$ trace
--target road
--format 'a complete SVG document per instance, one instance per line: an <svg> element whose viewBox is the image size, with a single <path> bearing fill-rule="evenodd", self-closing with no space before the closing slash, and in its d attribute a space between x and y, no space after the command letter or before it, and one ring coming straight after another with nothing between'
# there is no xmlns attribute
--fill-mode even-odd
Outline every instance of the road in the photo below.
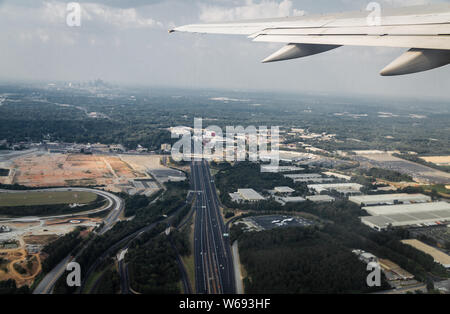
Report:
<svg viewBox="0 0 450 314"><path fill-rule="evenodd" d="M50 189L54 190L89 191L95 193L104 197L108 199L109 203L108 209L110 212L106 218L105 218L103 227L100 229L99 234L101 235L111 229L118 220L120 216L123 212L125 208L124 201L120 198L110 193L98 190L79 188L69 188L65 189ZM68 256L56 266L44 277L36 288L33 292L33 294L51 294L53 290L54 286L60 277L65 273L66 267L70 262L75 261L78 256L88 247L89 242L81 249L75 257Z"/></svg>
<svg viewBox="0 0 450 314"><path fill-rule="evenodd" d="M125 237L114 244L101 255L90 267L85 275L85 279L89 278L93 271L107 258L114 253L120 250L127 250L133 241L138 238L145 233L149 232L157 226L162 223L166 223L170 225L172 220L185 206L189 206L192 202L193 198L193 193L189 193L186 200L185 204L181 206L177 209L168 217L150 224ZM119 273L121 281L121 288L123 285L123 290L121 290L126 292L131 290L129 286L128 273L126 272L127 266L125 263L119 264ZM83 281L80 291L83 291L84 287L85 281Z"/></svg>
<svg viewBox="0 0 450 314"><path fill-rule="evenodd" d="M77 192L88 192L96 194L103 197L108 201L108 205L98 209L87 211L75 213L60 215L49 216L29 217L4 218L0 218L0 222L29 222L47 220L75 217L84 216L99 213L105 211L111 211L110 215L105 219L105 225L107 228L111 227L111 224L115 223L120 215L121 211L120 205L121 203L121 199L115 195L104 191L87 188L54 188L38 190L6 190L0 189L0 193L12 193L19 194L17 193L38 192L66 192L70 191Z"/></svg>
<svg viewBox="0 0 450 314"><path fill-rule="evenodd" d="M229 240L225 235L226 229L220 211L219 203L214 182L211 176L208 163L203 160L201 161L193 161L191 164L191 171L194 184L194 189L197 194L195 205L196 215L194 237L194 252L196 272L196 289L199 294L235 294L233 262Z"/></svg>

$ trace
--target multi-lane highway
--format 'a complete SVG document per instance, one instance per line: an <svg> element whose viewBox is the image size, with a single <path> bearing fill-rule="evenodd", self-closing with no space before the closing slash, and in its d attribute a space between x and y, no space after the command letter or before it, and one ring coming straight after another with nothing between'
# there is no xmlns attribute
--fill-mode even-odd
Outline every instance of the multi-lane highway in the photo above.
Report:
<svg viewBox="0 0 450 314"><path fill-rule="evenodd" d="M201 161L193 161L191 164L191 171L195 192L197 195L195 205L196 215L194 237L194 243L196 287L197 293L204 294L235 294L235 289L233 271L233 263L230 246L228 238L225 234L225 226L221 214L215 186L207 162L203 160Z"/></svg>

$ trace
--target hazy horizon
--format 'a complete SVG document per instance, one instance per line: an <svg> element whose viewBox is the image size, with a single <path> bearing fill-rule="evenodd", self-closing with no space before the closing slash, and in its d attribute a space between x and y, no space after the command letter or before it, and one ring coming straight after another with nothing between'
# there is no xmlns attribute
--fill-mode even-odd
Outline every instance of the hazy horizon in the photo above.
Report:
<svg viewBox="0 0 450 314"><path fill-rule="evenodd" d="M450 66L414 75L390 78L379 76L378 72L406 49L390 48L342 47L334 51L304 59L270 64L260 64L261 60L283 45L254 43L244 36L208 36L193 34L168 34L167 29L184 24L238 19L293 15L313 13L328 13L340 11L364 10L369 1L355 0L235 0L231 1L217 0L168 0L164 1L144 0L100 0L80 1L83 10L81 27L67 27L66 22L66 0L0 0L0 80L4 82L24 81L28 82L47 81L85 81L99 78L116 84L171 88L239 90L321 94L368 95L409 98L414 97L444 99L449 99L448 82ZM383 5L423 4L437 1L424 1L382 0Z"/></svg>

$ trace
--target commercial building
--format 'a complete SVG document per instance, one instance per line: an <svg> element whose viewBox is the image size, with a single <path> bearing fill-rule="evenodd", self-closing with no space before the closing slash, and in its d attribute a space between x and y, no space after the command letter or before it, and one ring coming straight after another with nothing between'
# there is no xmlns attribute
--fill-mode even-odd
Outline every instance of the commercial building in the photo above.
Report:
<svg viewBox="0 0 450 314"><path fill-rule="evenodd" d="M357 204L363 206L388 205L402 204L421 203L426 203L432 201L431 197L421 194L409 194L404 193L400 194L385 194L373 195L355 196L349 197L349 201Z"/></svg>
<svg viewBox="0 0 450 314"><path fill-rule="evenodd" d="M379 259L378 262L384 273L385 274L388 281L401 280L405 281L408 280L412 280L414 279L414 275L413 275L400 267L400 266L393 262L389 260L385 259Z"/></svg>
<svg viewBox="0 0 450 314"><path fill-rule="evenodd" d="M415 204L403 205L380 206L370 207L363 207L370 214L375 216L361 217L362 223L376 230L384 230L390 227L415 226L419 227L439 225L450 221L450 204L445 202L438 202L434 203Z"/></svg>
<svg viewBox="0 0 450 314"><path fill-rule="evenodd" d="M417 249L425 253L430 255L434 258L435 262L440 264L446 268L450 268L450 256L439 250L424 243L420 241L415 239L410 239L412 240L402 240L401 242L408 245L412 246Z"/></svg>
<svg viewBox="0 0 450 314"><path fill-rule="evenodd" d="M327 195L315 195L311 196L306 196L306 199L313 202L320 203L334 202L335 200L336 199L332 197Z"/></svg>
<svg viewBox="0 0 450 314"><path fill-rule="evenodd" d="M283 197L278 199L278 201L284 205L284 204L289 203L296 203L305 202L306 200L305 198L301 197Z"/></svg>
<svg viewBox="0 0 450 314"><path fill-rule="evenodd" d="M335 191L342 194L347 195L354 195L361 194L361 190L363 187L362 185L355 183L336 183L334 184L318 184L308 185L308 188L318 194L320 194L323 192L328 192Z"/></svg>
<svg viewBox="0 0 450 314"><path fill-rule="evenodd" d="M436 202L432 203L427 203L407 204L393 205L371 206L363 207L364 210L373 216L387 215L402 214L408 214L424 212L430 212L450 210L450 203L444 202Z"/></svg>
<svg viewBox="0 0 450 314"><path fill-rule="evenodd" d="M320 174L316 174L312 173L314 174L293 174L285 175L286 178L288 178L292 179L295 183L300 182L309 183L307 182L317 183L321 183L332 182L336 180L333 178L325 178Z"/></svg>
<svg viewBox="0 0 450 314"><path fill-rule="evenodd" d="M261 172L266 173L279 173L288 172L303 171L304 169L305 168L293 166L277 166L265 165L261 165Z"/></svg>
<svg viewBox="0 0 450 314"><path fill-rule="evenodd" d="M240 202L244 201L253 202L261 201L265 200L265 198L253 189L240 189L235 193L231 193L230 195L233 200L233 201Z"/></svg>
<svg viewBox="0 0 450 314"><path fill-rule="evenodd" d="M295 190L291 188L286 186L281 186L283 187L275 187L274 189L275 193L287 194L291 194L291 193L295 192Z"/></svg>
<svg viewBox="0 0 450 314"><path fill-rule="evenodd" d="M289 178L295 181L296 180L301 179L306 180L313 179L322 178L322 175L317 173L311 173L309 174L290 174L284 175L285 178Z"/></svg>
<svg viewBox="0 0 450 314"><path fill-rule="evenodd" d="M350 176L345 175L337 173L331 172L324 172L323 174L330 177L334 177L340 179L348 181L350 181L352 177Z"/></svg>

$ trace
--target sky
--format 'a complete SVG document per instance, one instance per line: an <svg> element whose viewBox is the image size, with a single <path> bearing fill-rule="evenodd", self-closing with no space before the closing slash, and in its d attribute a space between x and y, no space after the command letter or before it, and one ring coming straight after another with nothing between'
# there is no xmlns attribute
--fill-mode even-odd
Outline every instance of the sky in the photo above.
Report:
<svg viewBox="0 0 450 314"><path fill-rule="evenodd" d="M379 77L379 71L404 52L404 48L344 47L319 55L293 61L264 64L260 61L280 48L280 44L254 43L244 36L205 35L177 33L169 35L167 31L173 27L192 23L213 22L217 21L364 10L370 1L366 0L79 0L82 10L80 27L69 27L66 22L68 0L0 0L0 81L34 80L59 81L85 81L99 78L109 82L155 86L191 88L220 88L238 90L261 90L317 93L357 94L409 97L434 97L450 99L450 66L435 70L409 76L393 77ZM386 7L429 3L436 2L431 0L381 0L381 4Z"/></svg>

